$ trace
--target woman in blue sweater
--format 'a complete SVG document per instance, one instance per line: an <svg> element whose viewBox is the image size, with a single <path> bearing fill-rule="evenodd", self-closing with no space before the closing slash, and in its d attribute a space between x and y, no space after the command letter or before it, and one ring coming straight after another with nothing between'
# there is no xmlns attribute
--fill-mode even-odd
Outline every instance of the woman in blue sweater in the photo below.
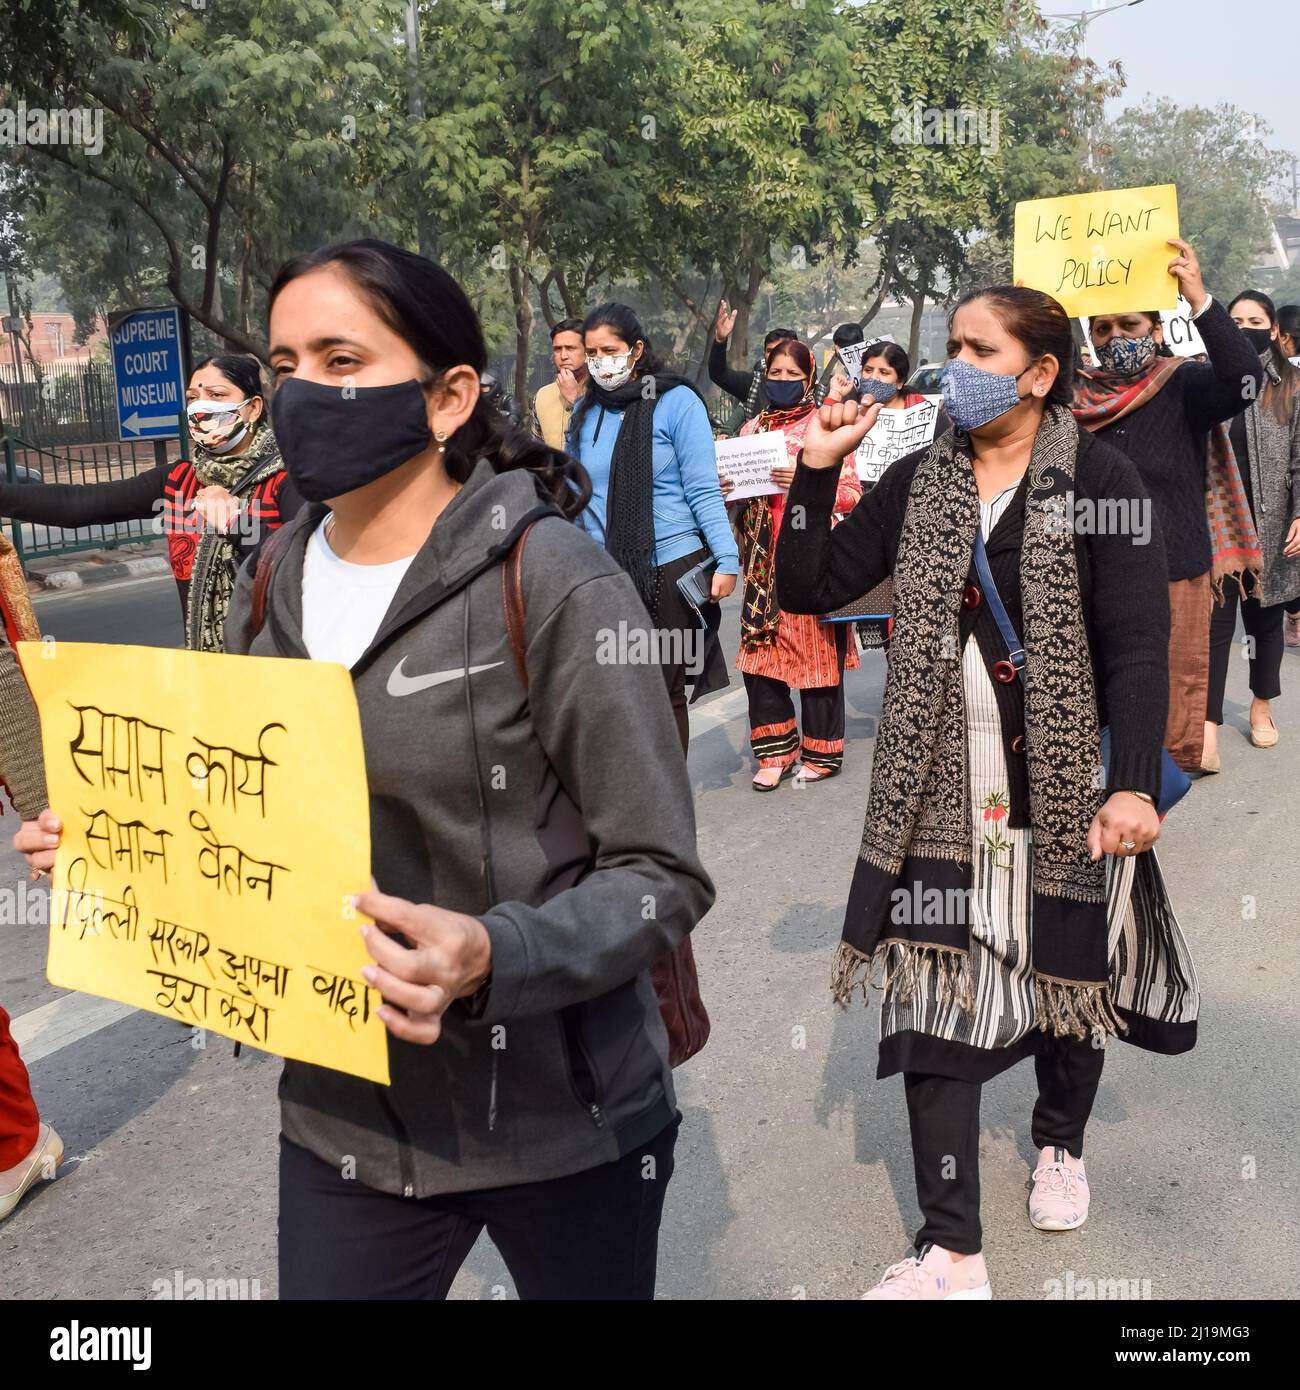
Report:
<svg viewBox="0 0 1300 1390"><path fill-rule="evenodd" d="M581 461L591 481L592 498L580 521L631 576L657 631L651 651L662 664L683 750L690 738L685 691L687 665L700 666L696 644L702 637L697 618L677 588L677 580L703 561L715 561L710 597L716 602L733 592L739 570L739 556L720 491L712 430L705 404L687 379L664 370L634 312L624 304L606 303L587 316L583 329L589 373L588 389L574 410L567 450Z"/></svg>

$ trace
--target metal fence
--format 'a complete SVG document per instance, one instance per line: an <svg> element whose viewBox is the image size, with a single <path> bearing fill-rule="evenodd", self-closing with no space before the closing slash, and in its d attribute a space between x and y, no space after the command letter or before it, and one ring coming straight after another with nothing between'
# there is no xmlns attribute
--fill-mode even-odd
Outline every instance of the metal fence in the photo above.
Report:
<svg viewBox="0 0 1300 1390"><path fill-rule="evenodd" d="M34 489L61 484L91 485L127 479L157 465L153 443L123 443L111 442L43 448L30 443L4 429L4 480ZM153 541L161 537L152 517L70 529L32 522L9 521L10 536L25 567L29 560L97 549L113 549L125 544ZM177 444L171 440L166 454L169 462L180 456Z"/></svg>
<svg viewBox="0 0 1300 1390"><path fill-rule="evenodd" d="M21 437L38 445L97 443L113 438L117 433L112 365L104 361L64 361L42 364L20 358L18 366L5 362L0 373L0 420L8 422Z"/></svg>
<svg viewBox="0 0 1300 1390"><path fill-rule="evenodd" d="M17 369L7 362L0 376L0 431L3 435L3 480L35 489L56 485L110 484L180 457L179 441L167 441L164 449L156 449L154 441L118 442L112 364L94 361L41 364L21 360ZM159 539L153 517L70 529L53 524L7 521L11 537L22 561Z"/></svg>

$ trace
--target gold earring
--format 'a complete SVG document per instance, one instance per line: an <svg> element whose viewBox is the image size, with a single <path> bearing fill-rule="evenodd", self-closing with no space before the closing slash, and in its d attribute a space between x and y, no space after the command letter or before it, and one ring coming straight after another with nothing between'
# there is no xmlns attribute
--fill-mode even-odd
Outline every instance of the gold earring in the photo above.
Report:
<svg viewBox="0 0 1300 1390"><path fill-rule="evenodd" d="M440 454L445 452L445 443L447 439L446 433L441 430L436 430L433 434L439 446L438 451Z"/></svg>

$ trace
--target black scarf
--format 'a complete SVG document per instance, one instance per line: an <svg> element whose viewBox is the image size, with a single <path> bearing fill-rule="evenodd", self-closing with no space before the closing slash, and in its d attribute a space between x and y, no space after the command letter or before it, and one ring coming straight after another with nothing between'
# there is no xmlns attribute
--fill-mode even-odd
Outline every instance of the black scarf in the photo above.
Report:
<svg viewBox="0 0 1300 1390"><path fill-rule="evenodd" d="M974 1008L969 958L968 894L972 879L972 835L958 619L980 513L967 437L950 431L932 444L912 480L895 569L895 625L863 839L832 988L841 1004L879 968L904 1000L932 968L942 999ZM1105 865L1090 858L1086 834L1103 797L1093 774L1100 764L1097 710L1071 527L1054 522L1073 490L1078 427L1065 406L1049 405L1032 448L1020 569L1024 609L1026 744L1033 830L1032 953L1039 1027L1054 1035L1084 1037L1123 1029L1113 1012L1108 981ZM916 921L906 908L910 889L923 884L963 909ZM957 659L935 659L949 649Z"/></svg>
<svg viewBox="0 0 1300 1390"><path fill-rule="evenodd" d="M656 403L668 390L681 386L697 389L687 378L671 373L661 372L637 377L612 390L602 388L594 378L589 378L582 409L622 410L625 415L612 453L606 507L606 549L631 578L652 618L657 612L662 575L655 563L656 545L653 508L653 417ZM573 428L576 436L582 422L576 421Z"/></svg>

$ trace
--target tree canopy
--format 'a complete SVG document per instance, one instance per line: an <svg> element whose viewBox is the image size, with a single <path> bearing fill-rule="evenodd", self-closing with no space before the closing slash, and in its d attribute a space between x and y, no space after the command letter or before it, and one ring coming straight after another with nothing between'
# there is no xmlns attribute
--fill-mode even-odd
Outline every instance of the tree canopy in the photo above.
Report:
<svg viewBox="0 0 1300 1390"><path fill-rule="evenodd" d="M1234 131L1241 112L1160 107L1125 114L1103 130L1102 101L1120 90L1120 73L1096 69L1030 5L993 0L885 0L851 6L827 0L462 0L456 6L419 0L409 29L407 0L101 0L11 0L0 19L2 100L103 112L103 149L42 143L13 150L0 179L0 253L18 274L52 273L80 322L138 303L174 298L215 341L262 353L265 292L278 263L297 250L353 235L376 235L428 251L450 267L480 310L492 351L511 353L517 393L526 390L543 327L612 295L634 299L675 356L703 361L719 297L740 310L732 355L747 361L752 340L776 317L814 337L847 312L868 323L887 299L913 304L913 351L922 305L1007 274L1013 203L1092 186L1178 181L1186 228L1216 284L1237 282L1267 227L1259 193L1270 161L1258 141Z"/></svg>

